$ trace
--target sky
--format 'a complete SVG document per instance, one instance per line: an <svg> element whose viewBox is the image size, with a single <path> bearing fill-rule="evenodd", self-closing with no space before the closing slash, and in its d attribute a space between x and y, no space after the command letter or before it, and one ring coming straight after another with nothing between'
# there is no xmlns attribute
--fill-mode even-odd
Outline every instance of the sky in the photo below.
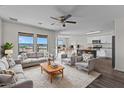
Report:
<svg viewBox="0 0 124 93"><path fill-rule="evenodd" d="M23 43L28 44L33 44L33 37L20 36L19 37L19 44L25 44ZM37 38L37 44L47 44L47 38Z"/></svg>

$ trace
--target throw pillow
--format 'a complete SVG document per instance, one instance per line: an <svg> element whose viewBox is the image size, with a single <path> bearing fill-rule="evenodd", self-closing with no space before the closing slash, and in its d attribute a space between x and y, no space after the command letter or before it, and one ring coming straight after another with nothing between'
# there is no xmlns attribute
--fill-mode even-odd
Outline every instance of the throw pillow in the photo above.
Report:
<svg viewBox="0 0 124 93"><path fill-rule="evenodd" d="M13 58L8 58L8 63L10 68L14 66L15 66L16 63L15 62Z"/></svg>
<svg viewBox="0 0 124 93"><path fill-rule="evenodd" d="M4 64L7 70L9 67L9 65L6 57L3 57L1 60Z"/></svg>
<svg viewBox="0 0 124 93"><path fill-rule="evenodd" d="M1 69L0 74L6 74L14 76L15 74L16 73L12 70L2 70Z"/></svg>
<svg viewBox="0 0 124 93"><path fill-rule="evenodd" d="M15 83L16 82L15 73L13 71L9 70L3 70L1 71L0 72L0 86L2 86Z"/></svg>
<svg viewBox="0 0 124 93"><path fill-rule="evenodd" d="M24 60L28 58L26 53L21 53L22 59Z"/></svg>
<svg viewBox="0 0 124 93"><path fill-rule="evenodd" d="M18 55L18 60L19 60L23 61L23 57L20 55Z"/></svg>
<svg viewBox="0 0 124 93"><path fill-rule="evenodd" d="M85 53L81 56L83 56L83 61L85 62L89 62L87 61L93 57L93 55L91 54L87 54Z"/></svg>
<svg viewBox="0 0 124 93"><path fill-rule="evenodd" d="M6 66L4 65L3 61L0 60L0 72L2 70L6 70Z"/></svg>

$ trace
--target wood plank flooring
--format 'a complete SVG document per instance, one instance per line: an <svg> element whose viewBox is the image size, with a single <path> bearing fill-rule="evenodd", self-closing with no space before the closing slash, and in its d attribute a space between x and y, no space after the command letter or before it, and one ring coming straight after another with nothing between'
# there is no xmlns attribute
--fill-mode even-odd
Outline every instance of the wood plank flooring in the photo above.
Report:
<svg viewBox="0 0 124 93"><path fill-rule="evenodd" d="M112 63L111 59L102 58L97 61L99 62L96 62L95 69L96 71L101 73L102 75L90 84L87 88L124 88L124 73L122 72L116 71L112 69Z"/></svg>

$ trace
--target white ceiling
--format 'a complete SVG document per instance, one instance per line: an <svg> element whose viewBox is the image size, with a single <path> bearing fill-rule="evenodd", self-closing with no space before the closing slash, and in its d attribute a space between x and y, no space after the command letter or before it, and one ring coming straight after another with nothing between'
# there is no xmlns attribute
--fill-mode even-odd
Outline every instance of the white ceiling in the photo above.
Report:
<svg viewBox="0 0 124 93"><path fill-rule="evenodd" d="M80 34L86 33L88 31L94 31L98 30L105 31L113 31L114 29L114 19L121 17L124 17L124 6L114 5L107 5L109 6L103 5L105 6L99 5L63 5L57 5L59 6L53 5L16 5L7 6L9 5L2 6L4 5L0 6L0 16L5 19L9 19L9 17L17 18L20 23L28 24L40 27L48 28L50 29L60 31L58 30L64 30L64 32L62 31L62 33L71 34L69 33L77 34L77 32ZM54 20L50 18L51 16L56 17L58 17L67 14L72 14L72 17L68 20L72 20L77 21L77 24L66 24L68 25L64 28L61 24ZM43 23L42 25L38 24L39 22ZM55 25L51 25L51 23L56 23Z"/></svg>

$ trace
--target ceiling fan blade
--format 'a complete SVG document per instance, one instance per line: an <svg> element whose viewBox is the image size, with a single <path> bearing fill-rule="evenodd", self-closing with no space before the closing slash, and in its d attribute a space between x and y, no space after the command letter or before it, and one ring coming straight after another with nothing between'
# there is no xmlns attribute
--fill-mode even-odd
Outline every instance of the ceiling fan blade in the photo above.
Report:
<svg viewBox="0 0 124 93"><path fill-rule="evenodd" d="M75 24L78 22L74 21L65 21L66 23L70 23Z"/></svg>
<svg viewBox="0 0 124 93"><path fill-rule="evenodd" d="M66 20L72 16L73 15L69 14L63 18L65 19L63 20Z"/></svg>
<svg viewBox="0 0 124 93"><path fill-rule="evenodd" d="M49 17L55 20L62 21L60 19L53 17Z"/></svg>
<svg viewBox="0 0 124 93"><path fill-rule="evenodd" d="M55 23L51 23L51 25L55 25Z"/></svg>

